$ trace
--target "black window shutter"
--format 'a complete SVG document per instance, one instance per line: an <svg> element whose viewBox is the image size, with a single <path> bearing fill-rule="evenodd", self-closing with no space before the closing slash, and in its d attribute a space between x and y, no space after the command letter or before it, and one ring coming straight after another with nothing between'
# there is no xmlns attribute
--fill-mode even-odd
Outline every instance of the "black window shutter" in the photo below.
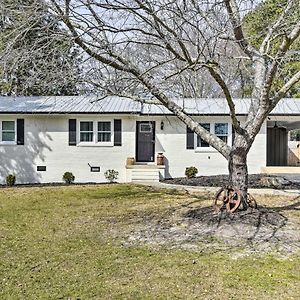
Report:
<svg viewBox="0 0 300 300"><path fill-rule="evenodd" d="M17 119L17 145L24 145L24 119Z"/></svg>
<svg viewBox="0 0 300 300"><path fill-rule="evenodd" d="M76 146L76 119L69 119L69 145L72 146Z"/></svg>
<svg viewBox="0 0 300 300"><path fill-rule="evenodd" d="M114 122L114 146L121 146L122 144L122 121L119 119L115 119Z"/></svg>
<svg viewBox="0 0 300 300"><path fill-rule="evenodd" d="M186 137L186 149L194 149L194 132L188 127L187 126Z"/></svg>

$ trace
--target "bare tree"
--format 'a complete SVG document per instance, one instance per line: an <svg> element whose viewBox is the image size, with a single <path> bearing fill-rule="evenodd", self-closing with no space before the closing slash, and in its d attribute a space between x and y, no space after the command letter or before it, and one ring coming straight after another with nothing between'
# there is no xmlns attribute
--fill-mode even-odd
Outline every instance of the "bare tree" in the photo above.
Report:
<svg viewBox="0 0 300 300"><path fill-rule="evenodd" d="M49 0L49 5L54 15L62 21L68 29L74 40L88 56L96 62L97 70L106 79L97 86L103 91L136 99L154 99L162 104L205 141L217 150L228 160L230 183L242 191L243 205L247 206L246 201L248 184L247 155L255 138L268 115L276 105L300 79L300 71L296 72L280 87L276 89L273 84L285 63L292 45L300 37L300 19L286 17L299 12L299 0L288 0L280 16L271 24L258 48L251 45L243 29L243 17L252 12L259 1L245 0L222 0L218 1L200 0L113 0ZM210 76L213 88L218 87L226 99L229 107L232 124L235 134L232 148L217 136L208 132L201 126L179 106L172 99L181 95L199 95L193 89L201 89L201 78ZM237 117L233 98L235 91L236 77L233 76L234 70L248 66L253 89L249 111L245 123L240 123Z"/></svg>
<svg viewBox="0 0 300 300"><path fill-rule="evenodd" d="M57 20L48 12L48 8L45 4L44 0L2 0L0 3L0 94L5 95L73 95L78 93L78 83L80 79L79 58L78 51L74 44L73 40L66 35Z"/></svg>

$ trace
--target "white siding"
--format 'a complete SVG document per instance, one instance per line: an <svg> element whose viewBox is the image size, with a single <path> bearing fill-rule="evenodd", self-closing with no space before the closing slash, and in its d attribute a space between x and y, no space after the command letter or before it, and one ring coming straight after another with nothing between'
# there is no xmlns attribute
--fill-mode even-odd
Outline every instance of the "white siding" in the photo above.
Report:
<svg viewBox="0 0 300 300"><path fill-rule="evenodd" d="M185 168L189 166L197 167L200 175L227 174L227 162L217 151L201 152L194 150L186 150L186 126L174 117L134 116L90 115L47 115L5 116L1 115L0 120L14 120L20 118L25 118L25 145L0 145L0 183L4 183L6 176L11 173L16 175L18 183L49 182L61 182L63 173L67 171L72 171L76 178L76 182L105 182L104 173L106 169L116 169L119 173L119 181L126 182L126 157L135 157L135 128L137 120L156 121L156 140L155 153L164 152L166 159L166 177L173 177L184 176ZM122 119L122 146L118 147L108 146L68 146L68 122L69 118L95 121L102 120ZM264 125L249 154L249 172L254 173L259 172L261 167L265 166L266 158L266 129ZM201 122L229 122L229 117L204 117L195 119ZM92 173L88 164L101 167L101 173ZM46 172L37 172L36 167L40 165L48 167ZM159 128L162 120L164 124L164 129Z"/></svg>
<svg viewBox="0 0 300 300"><path fill-rule="evenodd" d="M227 165L228 167L227 160L219 153L213 149L186 149L186 126L174 117L171 117L164 121L165 127L163 131L157 129L157 135L156 148L157 152L164 152L168 162L166 170L166 175L172 177L184 176L185 168L189 166L193 166L197 167L199 172L198 175L210 175L227 174L228 172ZM259 173L261 167L266 165L266 126L264 125L257 136L252 148L249 153L248 161L249 171L251 173ZM196 120L202 123L230 123L230 117L197 117ZM227 143L231 144L231 132Z"/></svg>

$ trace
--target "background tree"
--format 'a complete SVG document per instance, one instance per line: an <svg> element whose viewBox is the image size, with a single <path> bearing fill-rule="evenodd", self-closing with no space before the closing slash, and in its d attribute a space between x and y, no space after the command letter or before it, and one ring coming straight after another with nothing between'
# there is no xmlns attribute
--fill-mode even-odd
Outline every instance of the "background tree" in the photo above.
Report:
<svg viewBox="0 0 300 300"><path fill-rule="evenodd" d="M49 12L43 0L3 0L0 4L0 94L5 95L72 95L78 93L78 83L80 78L79 61L79 52L74 45L73 41L67 36L62 28Z"/></svg>
<svg viewBox="0 0 300 300"><path fill-rule="evenodd" d="M250 43L257 48L258 48L267 34L269 26L276 21L284 11L288 3L288 0L268 0L261 3L252 11L244 17L244 21L245 33L248 38ZM285 60L286 63L282 66L281 70L273 84L273 88L278 88L283 85L284 82L291 78L296 72L300 70L299 52L300 50L300 41L296 40L290 48ZM274 35L270 41L270 54L274 55L278 50L282 36L284 36L286 28L289 24L293 24L300 19L300 11L298 7L293 13L287 14L285 18L281 22L280 26L277 31L276 35ZM247 74L243 74L244 82L242 89L243 93L247 95L251 95L252 88L251 84L251 80ZM288 97L300 97L300 88L295 86L287 94Z"/></svg>

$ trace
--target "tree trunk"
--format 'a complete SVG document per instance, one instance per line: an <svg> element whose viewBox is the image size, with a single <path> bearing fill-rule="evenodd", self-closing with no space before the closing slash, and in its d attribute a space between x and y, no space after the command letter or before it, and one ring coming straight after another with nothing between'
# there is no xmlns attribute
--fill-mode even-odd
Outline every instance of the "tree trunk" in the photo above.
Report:
<svg viewBox="0 0 300 300"><path fill-rule="evenodd" d="M229 184L236 189L240 190L241 194L241 209L247 209L248 207L247 199L248 189L248 179L247 156L247 144L244 138L240 136L241 137L236 137L235 142L228 161L229 175Z"/></svg>

